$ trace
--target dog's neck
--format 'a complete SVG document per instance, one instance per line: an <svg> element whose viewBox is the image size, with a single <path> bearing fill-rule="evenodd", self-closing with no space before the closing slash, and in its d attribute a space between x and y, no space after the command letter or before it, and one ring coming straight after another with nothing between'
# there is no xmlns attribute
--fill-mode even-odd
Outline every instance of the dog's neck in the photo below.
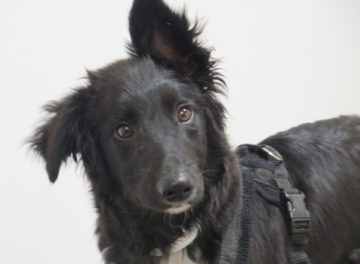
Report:
<svg viewBox="0 0 360 264"><path fill-rule="evenodd" d="M157 248L151 251L150 254L152 256L164 256L177 254L179 252L186 249L196 238L199 232L199 228L198 225L194 225L193 227L188 230L184 230L184 235L178 238L171 246L167 251L168 252L164 252L159 248Z"/></svg>
<svg viewBox="0 0 360 264"><path fill-rule="evenodd" d="M199 231L199 225L194 225L190 230L184 231L184 235L177 239L165 253L159 248L152 250L150 254L151 256L160 257L160 264L200 264L200 262L194 262L189 256L187 251L187 247L195 240L198 235Z"/></svg>

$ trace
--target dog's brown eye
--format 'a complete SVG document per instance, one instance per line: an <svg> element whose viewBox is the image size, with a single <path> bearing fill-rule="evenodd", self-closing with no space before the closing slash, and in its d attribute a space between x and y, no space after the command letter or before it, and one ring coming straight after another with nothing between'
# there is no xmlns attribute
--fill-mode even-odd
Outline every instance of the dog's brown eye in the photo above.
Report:
<svg viewBox="0 0 360 264"><path fill-rule="evenodd" d="M177 116L178 114L178 120L183 123L187 122L192 118L193 114L192 110L188 107L183 107L179 108L178 112Z"/></svg>
<svg viewBox="0 0 360 264"><path fill-rule="evenodd" d="M132 128L128 125L127 124L123 124L119 126L116 131L116 136L120 137L118 138L123 138L123 139L132 137L134 133Z"/></svg>

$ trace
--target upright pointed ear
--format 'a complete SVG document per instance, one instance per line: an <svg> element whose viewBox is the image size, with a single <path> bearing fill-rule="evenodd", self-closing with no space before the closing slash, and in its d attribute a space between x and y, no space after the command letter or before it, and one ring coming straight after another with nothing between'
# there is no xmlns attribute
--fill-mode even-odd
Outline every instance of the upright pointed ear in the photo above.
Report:
<svg viewBox="0 0 360 264"><path fill-rule="evenodd" d="M46 111L53 115L46 123L38 128L30 141L31 147L44 158L49 179L53 183L55 182L58 176L59 170L62 162L64 162L72 154L76 162L76 155L79 151L79 147L81 138L81 127L84 127L84 117L85 97L86 89L82 90L78 90L72 95L57 103L53 103L45 107Z"/></svg>
<svg viewBox="0 0 360 264"><path fill-rule="evenodd" d="M195 26L191 28L189 22L184 14L178 14L173 11L161 0L134 0L130 14L129 23L132 45L130 48L132 55L141 57L144 56L150 56L156 61L169 66L174 67L186 75L198 80L211 77L213 63L210 58L210 51L200 45L197 38L200 32Z"/></svg>

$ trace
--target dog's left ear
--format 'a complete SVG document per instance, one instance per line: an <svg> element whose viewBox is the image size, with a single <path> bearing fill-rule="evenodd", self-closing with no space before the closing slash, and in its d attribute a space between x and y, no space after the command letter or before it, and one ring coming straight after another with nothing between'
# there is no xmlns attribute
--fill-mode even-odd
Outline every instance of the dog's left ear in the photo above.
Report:
<svg viewBox="0 0 360 264"><path fill-rule="evenodd" d="M80 143L82 131L84 124L83 120L84 116L84 110L86 89L79 90L59 102L50 104L45 109L54 116L37 129L34 135L30 140L30 143L33 149L42 156L46 163L46 169L50 181L54 183L58 176L61 164L66 161L67 158L72 155L76 162L76 156L80 149Z"/></svg>
<svg viewBox="0 0 360 264"><path fill-rule="evenodd" d="M158 62L171 67L196 80L205 79L211 75L211 69L213 65L210 58L210 51L200 45L197 39L199 32L195 26L191 28L189 22L184 14L178 14L173 11L161 0L134 0L130 14L129 23L132 45L130 49L133 55L141 57L145 56L149 56Z"/></svg>

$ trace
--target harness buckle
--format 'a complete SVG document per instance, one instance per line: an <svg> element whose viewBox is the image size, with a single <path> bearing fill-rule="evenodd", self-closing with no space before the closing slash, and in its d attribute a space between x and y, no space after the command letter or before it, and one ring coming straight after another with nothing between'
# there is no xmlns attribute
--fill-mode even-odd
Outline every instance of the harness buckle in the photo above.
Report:
<svg viewBox="0 0 360 264"><path fill-rule="evenodd" d="M290 228L291 240L294 247L303 246L306 244L310 231L310 215L308 210L306 209L304 201L305 195L297 189L292 189L288 190L283 190L285 197L290 220Z"/></svg>

